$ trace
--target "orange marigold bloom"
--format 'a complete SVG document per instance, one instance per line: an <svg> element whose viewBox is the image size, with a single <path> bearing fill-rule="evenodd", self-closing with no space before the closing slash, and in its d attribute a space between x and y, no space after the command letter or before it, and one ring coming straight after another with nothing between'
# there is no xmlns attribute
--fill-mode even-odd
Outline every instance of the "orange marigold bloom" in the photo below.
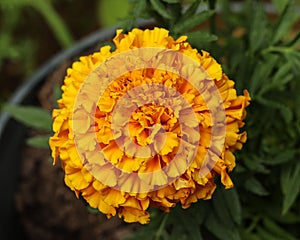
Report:
<svg viewBox="0 0 300 240"><path fill-rule="evenodd" d="M164 28L156 28L152 30L135 29L124 35L120 29L113 40L116 48L113 52L109 46L102 47L99 52L82 57L69 68L64 81L62 98L58 101L59 109L53 110L53 128L54 134L49 141L55 165L59 157L65 173L65 182L78 196L82 196L92 208L97 208L109 218L116 215L123 218L127 222L138 222L145 224L149 222L148 206L157 207L167 211L180 202L184 209L200 199L210 199L216 187L213 179L219 175L225 188L232 188L233 184L228 174L236 165L233 151L241 149L246 140L246 132L240 132L246 116L245 108L249 105L250 98L246 89L243 96L237 96L233 81L224 74L220 65L205 51L199 52L191 47L184 35L175 41ZM210 83L218 90L219 102L212 93L203 98L199 91L200 85L196 87L176 71L168 71L164 67L132 69L120 75L112 82L108 82L99 68L103 64L109 64L109 58L128 51L143 48L159 49L158 51L174 51L188 56L206 73L202 76L194 74L193 78ZM221 106L224 112L224 127L224 139L220 153L211 147L211 141L218 141L218 138L213 138L213 129L216 125L210 108ZM108 84L102 95L98 96L97 85L87 85L88 94L81 93L81 89L88 78L101 84ZM148 57L144 56L139 58L128 59L120 64L128 66ZM193 76L193 70L187 65L183 65L180 71ZM190 119L187 104L192 109L195 119ZM129 129L124 132L114 129L114 125ZM173 96L171 105L167 106L168 94ZM94 95L100 97L95 104L91 100ZM194 149L196 154L189 156L190 151L182 149ZM165 86L164 92L158 91L158 85ZM154 96L160 99L160 103L150 100ZM204 156L215 160L205 163ZM138 106L134 99L146 102ZM121 100L125 102L121 108L117 105ZM79 94L82 95L79 102L75 102ZM190 148L188 143L192 143L197 147ZM76 134L80 136L80 141L76 142ZM123 172L137 174L125 176ZM187 157L192 159L190 163L186 163ZM159 169L167 168L167 174ZM119 70L117 65L111 72ZM156 175L146 175L154 171ZM175 164L172 160L178 156ZM176 61L169 58L167 62ZM203 165L207 171L202 172ZM181 120L177 120L180 112ZM110 165L103 159L108 159ZM112 120L118 119L117 124ZM138 91L139 86L144 89ZM141 180L137 186L137 179ZM114 170L111 165L119 170Z"/></svg>

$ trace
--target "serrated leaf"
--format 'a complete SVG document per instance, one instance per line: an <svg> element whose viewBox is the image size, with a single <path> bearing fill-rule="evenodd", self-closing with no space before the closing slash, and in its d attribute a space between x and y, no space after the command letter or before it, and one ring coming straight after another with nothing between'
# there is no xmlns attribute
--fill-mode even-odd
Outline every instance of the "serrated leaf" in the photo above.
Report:
<svg viewBox="0 0 300 240"><path fill-rule="evenodd" d="M218 38L217 36L209 33L210 32L200 31L196 31L194 32L187 33L185 34L188 38L188 40L191 45L196 47L200 49L201 49L201 45L209 43L217 40Z"/></svg>
<svg viewBox="0 0 300 240"><path fill-rule="evenodd" d="M264 187L258 180L254 178L249 178L251 179L246 180L245 185L245 189L246 189L251 192L257 195L261 196L265 196L269 194L267 190Z"/></svg>
<svg viewBox="0 0 300 240"><path fill-rule="evenodd" d="M4 110L8 112L11 116L25 125L29 127L30 127L41 130L45 130L51 132L52 126L52 120L51 116L49 112L43 109L38 107L28 106L4 105Z"/></svg>
<svg viewBox="0 0 300 240"><path fill-rule="evenodd" d="M159 0L150 0L150 2L153 8L158 14L167 19L172 19L172 15L168 12L163 3Z"/></svg>
<svg viewBox="0 0 300 240"><path fill-rule="evenodd" d="M206 228L215 236L220 240L239 240L241 239L238 231L237 228L233 227L231 228L225 225L221 222L220 221L218 217L216 216L214 211L212 211L208 216L207 220L204 223Z"/></svg>
<svg viewBox="0 0 300 240"><path fill-rule="evenodd" d="M298 16L296 14L294 1L289 1L285 8L283 12L280 16L280 18L277 23L274 27L274 32L273 37L271 40L271 44L276 44L281 38L287 34L297 18L296 16Z"/></svg>
<svg viewBox="0 0 300 240"><path fill-rule="evenodd" d="M288 211L295 201L300 192L300 180L299 182L300 176L300 164L299 162L296 166L294 165L290 165L285 168L282 169L282 171L280 181L281 185L281 189L283 193L283 202L282 213L284 214L288 212Z"/></svg>
<svg viewBox="0 0 300 240"><path fill-rule="evenodd" d="M48 136L35 136L27 139L26 142L28 145L39 148L49 149L49 139L50 135L46 135Z"/></svg>
<svg viewBox="0 0 300 240"><path fill-rule="evenodd" d="M201 23L210 18L215 12L216 11L210 10L206 10L208 11L204 11L192 16L181 22L180 22L174 26L173 31L176 33L181 33L186 32L191 29L197 26Z"/></svg>

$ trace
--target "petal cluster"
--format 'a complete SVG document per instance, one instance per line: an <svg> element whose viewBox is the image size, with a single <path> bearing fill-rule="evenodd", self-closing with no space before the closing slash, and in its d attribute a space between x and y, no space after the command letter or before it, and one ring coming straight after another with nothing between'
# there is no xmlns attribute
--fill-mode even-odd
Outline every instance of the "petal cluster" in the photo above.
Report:
<svg viewBox="0 0 300 240"><path fill-rule="evenodd" d="M77 197L82 196L92 208L97 208L109 218L116 215L122 218L127 222L138 222L145 224L149 222L149 214L147 210L150 206L155 207L168 211L178 203L184 208L188 208L191 204L201 199L210 199L216 187L215 177L219 175L225 188L232 188L233 184L228 174L236 166L234 152L241 149L246 140L246 132L240 132L246 116L246 108L249 104L250 98L248 92L244 90L244 95L238 96L234 87L234 82L223 73L220 65L205 51L199 52L191 47L187 41L187 37L183 36L175 40L170 36L167 30L159 28L145 30L135 29L125 35L122 30L118 30L113 40L116 48L113 52L109 46L102 47L100 51L88 56L82 57L69 68L64 81L62 98L58 101L59 109L53 110L53 135L49 141L55 163L60 159L62 167L65 172L65 184L74 191ZM74 140L73 123L74 119L72 115L76 99L81 86L89 74L110 57L122 52L143 47L154 47L178 51L190 57L205 70L211 82L217 87L225 114L225 139L221 153L217 155L210 147L212 136L213 120L207 103L196 89L186 80L176 74L160 69L138 69L122 75L109 85L97 104L96 109L95 119L93 123L87 114L75 120L80 124L80 131L84 134L90 130L92 124L97 138L96 143L82 139L80 148L84 149L88 152L94 149L97 144L101 146L102 153L93 152L88 158L92 161L83 161L79 153ZM133 172L139 174L153 172L169 165L178 153L183 162L188 157L181 153L181 144L188 141L197 143L195 156L187 169L183 169L183 173L167 185L158 189L152 189L147 192L131 191L124 191L114 188L123 177L108 169L106 177L110 184L105 184L95 177L90 170L91 164L97 172L97 165L93 164L92 159L100 158L100 154L104 154L112 164L126 172ZM181 128L176 112L185 112L183 100L178 97L173 97L175 110L161 104L153 103L146 104L136 109L131 114L129 119L124 117L135 103L130 101L124 108L114 111L119 100L133 89L144 84L160 84L176 90L190 105L198 121L197 126L188 118L184 119ZM126 133L122 132L114 132L112 126L112 115L116 114L120 124L130 130ZM214 159L214 163L205 175L201 174L200 170L204 160L204 155ZM155 178L147 179L154 185L166 180L169 176L163 174ZM182 171L179 164L174 164L169 173L174 176ZM87 110L91 108L88 99L82 103ZM147 93L151 88L144 91L139 98L147 98ZM164 94L160 93L156 96L159 100L167 98ZM139 152L140 147L145 147L143 153ZM99 171L103 171L104 166L99 166ZM209 101L214 102L213 94ZM145 154L150 157L139 157ZM200 137L200 141L193 140Z"/></svg>

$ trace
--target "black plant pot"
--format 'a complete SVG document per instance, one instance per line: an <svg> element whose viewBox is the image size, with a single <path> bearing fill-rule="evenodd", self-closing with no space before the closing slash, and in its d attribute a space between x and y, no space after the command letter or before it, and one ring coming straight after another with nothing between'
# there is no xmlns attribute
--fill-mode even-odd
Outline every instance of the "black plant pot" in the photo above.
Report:
<svg viewBox="0 0 300 240"><path fill-rule="evenodd" d="M26 127L12 119L6 112L2 112L0 116L0 152L1 156L0 161L0 187L1 191L0 206L0 240L13 239L24 239L20 224L19 224L15 208L14 197L18 184L19 165L22 157L22 146L23 146L26 134ZM106 41L112 37L115 33L116 28L114 27L97 31L94 33L77 42L73 47L59 53L47 62L31 77L22 85L18 89L8 102L8 104L19 105L32 105L36 104L36 93L47 77L50 74L62 63L67 60L75 57L101 42ZM147 26L154 23L151 21L140 21L137 26Z"/></svg>

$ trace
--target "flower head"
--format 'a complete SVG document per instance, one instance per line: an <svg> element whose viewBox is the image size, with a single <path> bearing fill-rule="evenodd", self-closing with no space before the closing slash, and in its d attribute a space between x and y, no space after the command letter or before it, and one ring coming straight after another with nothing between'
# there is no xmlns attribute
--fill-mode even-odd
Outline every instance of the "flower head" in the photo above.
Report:
<svg viewBox="0 0 300 240"><path fill-rule="evenodd" d="M199 52L191 47L184 35L175 41L165 29L157 28L151 30L134 29L125 35L118 29L114 42L116 48L113 52L109 46L102 47L100 51L88 56L82 57L69 68L62 87L63 93L62 97L58 102L60 108L53 111L53 127L54 135L49 139L55 164L59 157L65 173L65 182L78 196L82 196L92 207L97 208L109 217L117 215L124 218L125 222L139 222L144 224L149 222L148 206L158 207L166 211L180 202L184 209L200 199L210 199L216 187L215 176L220 176L225 188L232 188L233 184L228 174L235 166L234 151L241 149L246 140L246 132L239 133L246 115L245 108L249 105L250 97L246 90L243 96L237 96L233 81L224 74L220 65L205 51Z"/></svg>

